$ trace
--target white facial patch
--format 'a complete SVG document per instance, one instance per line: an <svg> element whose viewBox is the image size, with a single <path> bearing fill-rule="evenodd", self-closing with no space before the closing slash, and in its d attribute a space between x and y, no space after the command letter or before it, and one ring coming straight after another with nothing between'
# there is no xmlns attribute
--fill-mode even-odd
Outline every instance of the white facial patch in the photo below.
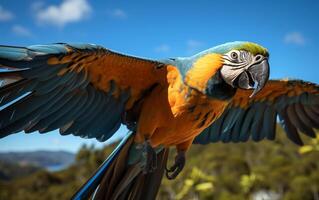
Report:
<svg viewBox="0 0 319 200"><path fill-rule="evenodd" d="M223 67L221 69L221 73L222 77L228 84L233 86L233 83L238 76L245 71L250 67L255 64L255 63L261 61L258 59L257 61L256 59L251 53L243 50L233 50L223 55L224 63Z"/></svg>

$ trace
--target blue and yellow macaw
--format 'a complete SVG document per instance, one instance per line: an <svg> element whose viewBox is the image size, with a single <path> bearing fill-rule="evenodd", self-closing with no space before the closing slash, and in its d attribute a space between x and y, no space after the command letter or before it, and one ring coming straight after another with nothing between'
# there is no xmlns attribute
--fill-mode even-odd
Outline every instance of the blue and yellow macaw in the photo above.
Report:
<svg viewBox="0 0 319 200"><path fill-rule="evenodd" d="M131 131L81 189L74 195L73 199L86 199L96 190L94 199L155 199L164 172L169 179L174 179L184 167L186 161L185 154L192 144L207 144L213 142L245 142L249 140L258 141L265 139L274 140L276 133L276 120L278 116L289 139L302 146L299 131L311 137L315 137L314 128L319 128L319 88L316 84L295 80L268 80L269 76L268 51L260 45L249 42L231 42L211 48L193 56L159 60L152 60L125 55L91 44L66 44L38 45L25 47L0 46L0 61L2 85L0 89L0 121L0 138L22 131L29 133L36 131L43 133L58 129L62 135L71 134L85 138L95 138L102 142L110 138L122 124L126 125ZM174 145L177 150L174 166L166 168L168 149Z"/></svg>

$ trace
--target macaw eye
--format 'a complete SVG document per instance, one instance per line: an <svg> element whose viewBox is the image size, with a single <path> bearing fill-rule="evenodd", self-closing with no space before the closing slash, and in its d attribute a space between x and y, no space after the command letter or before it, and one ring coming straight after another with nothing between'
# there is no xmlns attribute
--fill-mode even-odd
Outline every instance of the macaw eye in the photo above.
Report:
<svg viewBox="0 0 319 200"><path fill-rule="evenodd" d="M238 58L238 54L236 52L232 52L230 55L233 60L237 60Z"/></svg>

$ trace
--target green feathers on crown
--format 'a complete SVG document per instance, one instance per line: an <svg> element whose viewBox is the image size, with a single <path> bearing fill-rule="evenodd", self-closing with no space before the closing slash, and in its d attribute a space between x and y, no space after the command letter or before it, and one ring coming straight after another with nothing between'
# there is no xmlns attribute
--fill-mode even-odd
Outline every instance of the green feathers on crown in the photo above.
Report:
<svg viewBox="0 0 319 200"><path fill-rule="evenodd" d="M245 50L250 52L254 55L260 54L266 57L270 56L269 55L269 54L266 48L263 47L255 43L249 42L244 42L241 44L239 44L239 46L234 48L237 50Z"/></svg>
<svg viewBox="0 0 319 200"><path fill-rule="evenodd" d="M212 53L225 54L230 51L233 50L245 50L250 52L255 55L258 54L260 54L267 57L269 56L267 49L255 43L242 41L234 41L236 42L231 42L216 46L212 48L208 49L193 56L191 57L196 58L201 57L201 56Z"/></svg>

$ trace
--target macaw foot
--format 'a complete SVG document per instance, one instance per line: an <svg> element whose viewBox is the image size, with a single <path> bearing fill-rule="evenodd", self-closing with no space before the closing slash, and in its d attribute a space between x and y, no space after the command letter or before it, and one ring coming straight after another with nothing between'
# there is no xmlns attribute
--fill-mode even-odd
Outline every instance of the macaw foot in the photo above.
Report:
<svg viewBox="0 0 319 200"><path fill-rule="evenodd" d="M143 144L142 151L143 157L145 158L146 162L143 168L143 173L145 174L150 173L156 170L157 166L157 156L156 152L152 146L151 145L149 141L150 140L146 140Z"/></svg>
<svg viewBox="0 0 319 200"><path fill-rule="evenodd" d="M175 179L178 175L183 169L185 165L186 161L185 151L180 151L175 158L175 162L173 166L168 169L167 167L166 170L166 177L170 180Z"/></svg>

